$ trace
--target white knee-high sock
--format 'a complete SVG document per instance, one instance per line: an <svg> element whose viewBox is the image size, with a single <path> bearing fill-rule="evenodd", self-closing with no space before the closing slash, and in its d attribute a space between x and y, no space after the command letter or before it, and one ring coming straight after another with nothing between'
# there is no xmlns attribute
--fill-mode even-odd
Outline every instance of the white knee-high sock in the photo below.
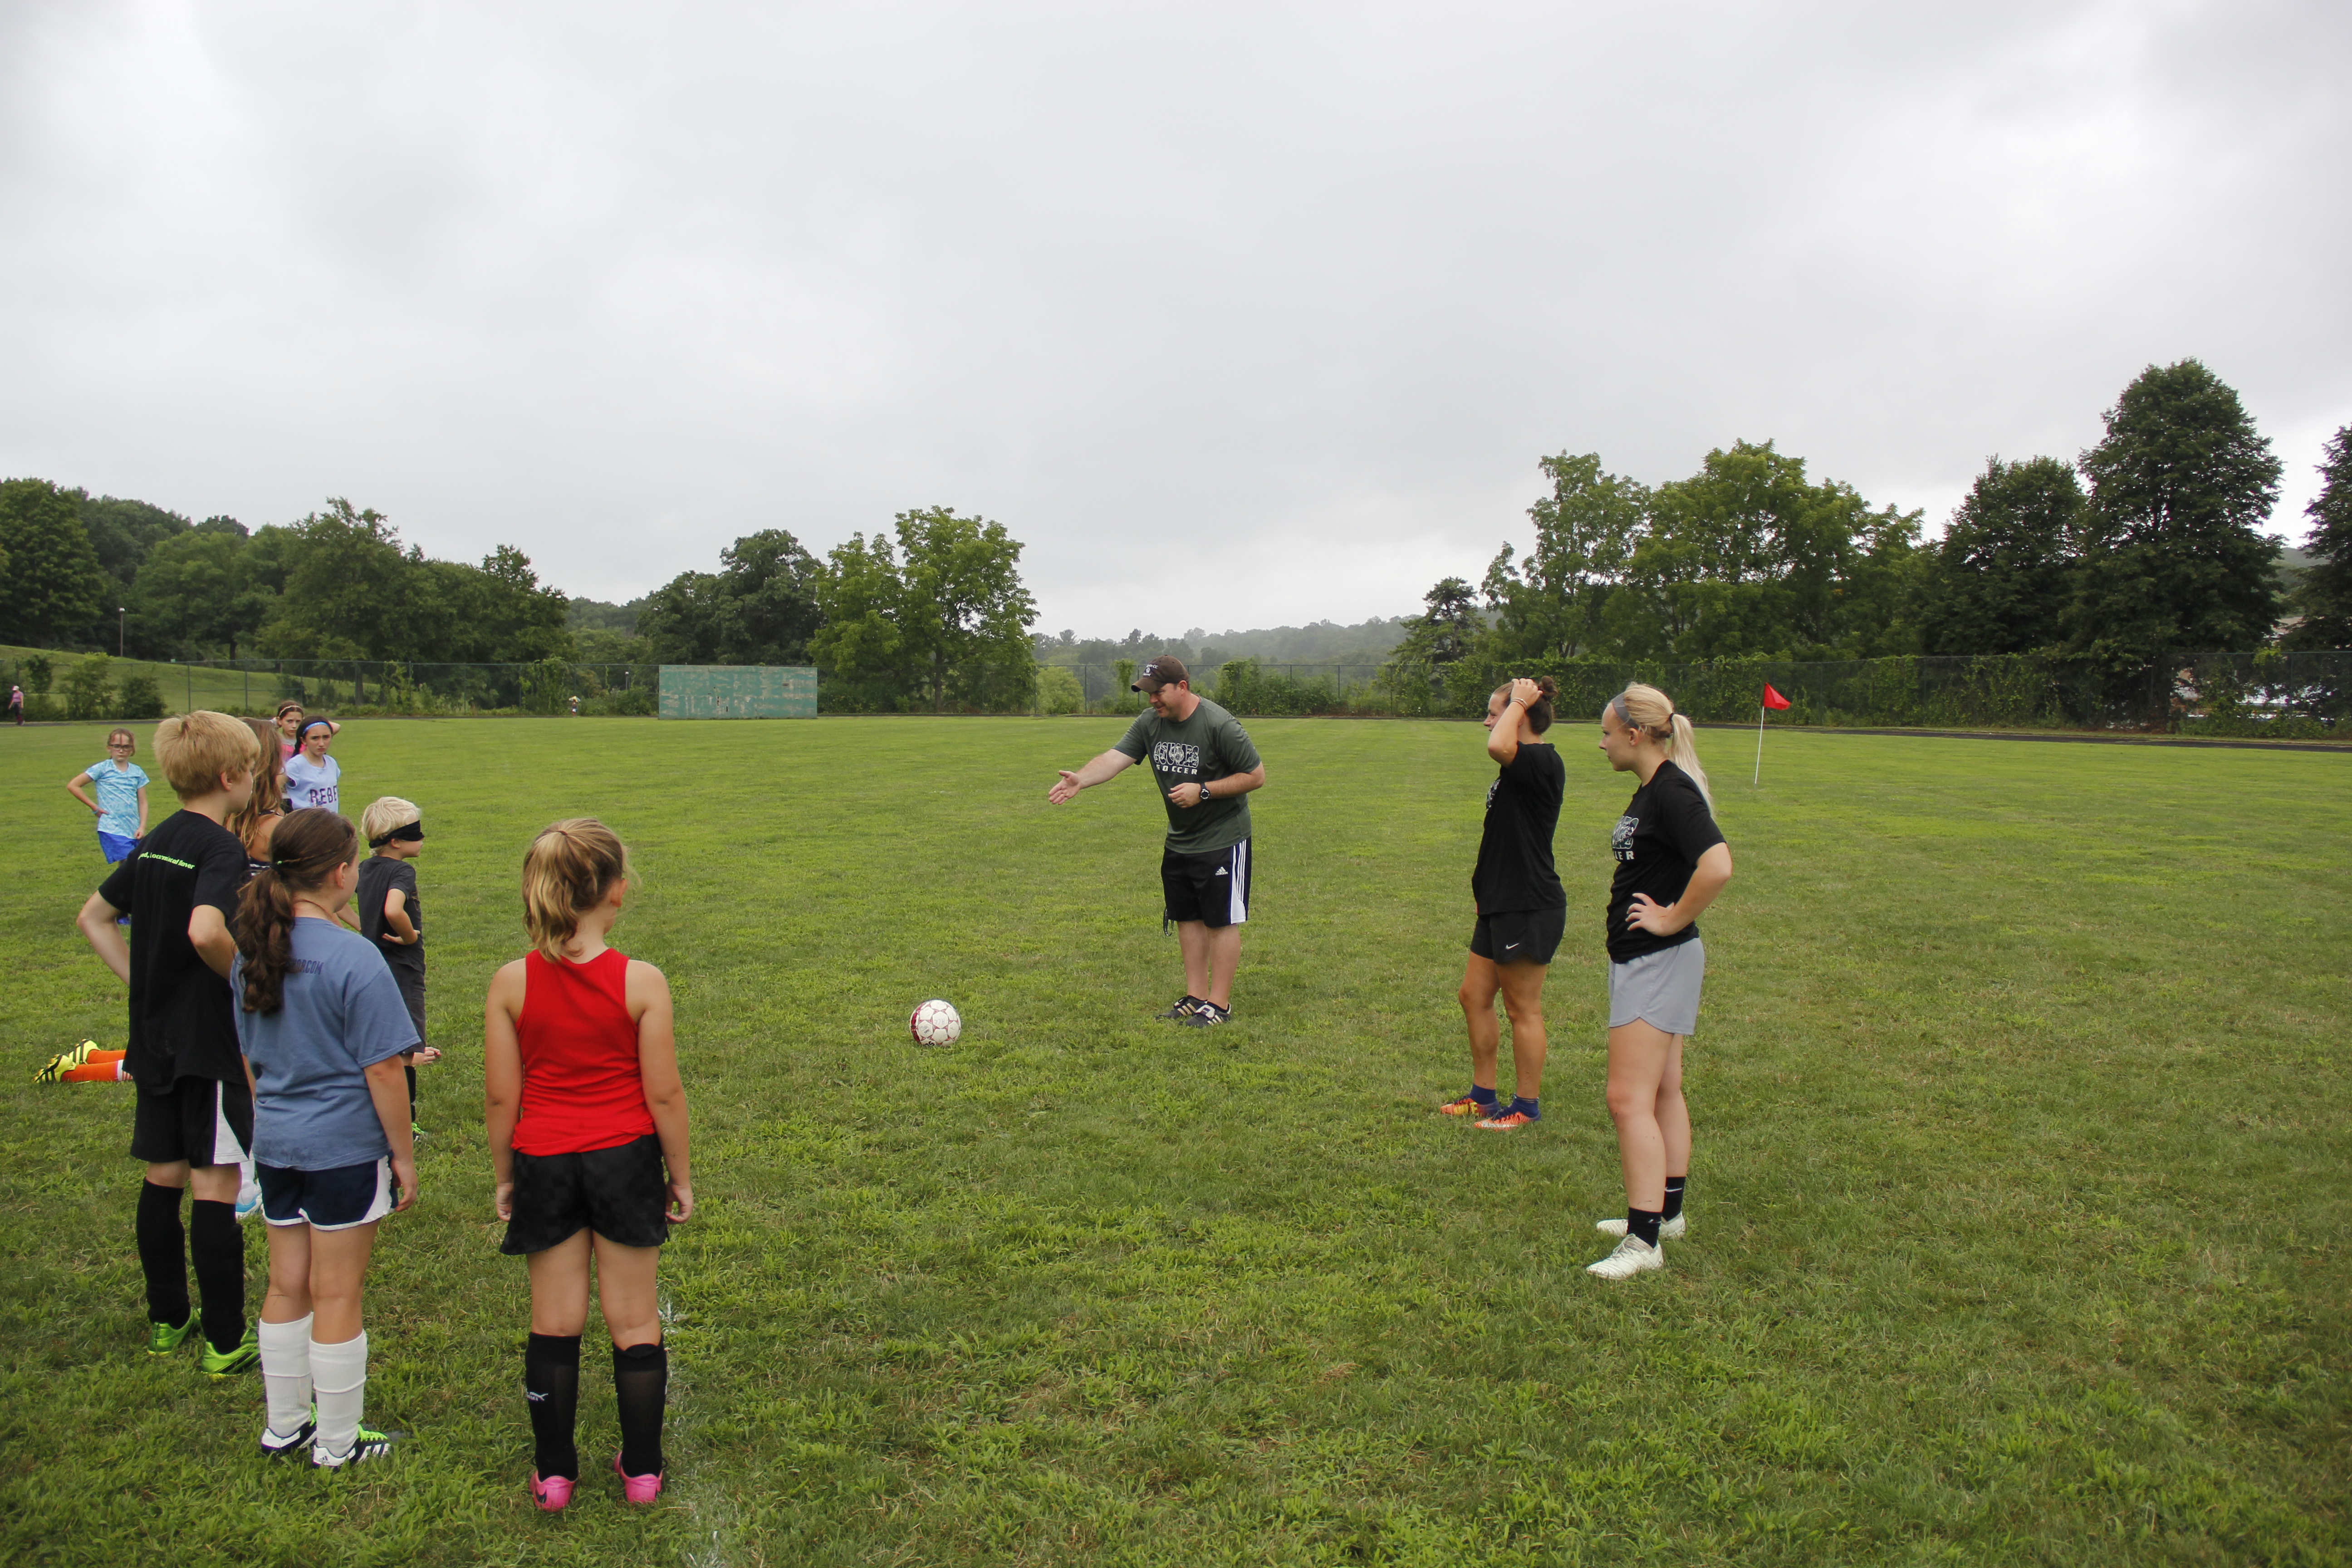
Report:
<svg viewBox="0 0 2352 1568"><path fill-rule="evenodd" d="M334 1345L310 1341L310 1356L313 1395L318 1407L318 1427L313 1446L320 1454L340 1458L349 1453L355 1440L362 1412L366 1377L367 1337L364 1331L351 1340Z"/></svg>
<svg viewBox="0 0 2352 1568"><path fill-rule="evenodd" d="M260 1321L257 1331L260 1363L266 1394L269 1433L281 1441L292 1438L309 1422L312 1384L310 1354L311 1314L288 1322Z"/></svg>

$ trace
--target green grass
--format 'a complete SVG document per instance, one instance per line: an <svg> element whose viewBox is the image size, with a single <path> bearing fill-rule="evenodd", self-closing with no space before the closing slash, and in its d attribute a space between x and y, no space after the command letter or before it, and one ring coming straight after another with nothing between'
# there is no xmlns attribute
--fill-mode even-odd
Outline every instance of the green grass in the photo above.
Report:
<svg viewBox="0 0 2352 1568"><path fill-rule="evenodd" d="M371 1419L417 1434L392 1470L356 1485L264 1468L257 1382L209 1386L188 1356L144 1361L125 1088L0 1089L0 1559L24 1563L2342 1563L2348 1561L2347 904L2352 762L2338 756L1775 734L1759 793L1741 742L1706 735L1740 872L1707 926L1709 995L1689 1067L1697 1135L1692 1234L1664 1275L1606 1287L1581 1273L1622 1195L1601 1093L1604 838L1628 791L1573 729L1559 855L1576 910L1549 990L1554 1047L1540 1130L1494 1138L1433 1114L1465 1078L1455 1006L1485 760L1470 725L1261 721L1256 891L1234 1026L1202 1036L1148 1021L1181 986L1155 906L1159 813L1136 776L1049 809L1050 772L1103 748L1116 721L833 721L785 724L360 722L339 740L351 809L388 792L425 805L432 1029L451 1060L425 1072L421 1208L383 1229L370 1285ZM497 1256L478 1104L478 1004L490 970L520 951L515 871L531 829L574 812L603 815L634 845L643 882L619 938L676 986L703 1207L664 1259L676 1369L665 1505L625 1513L593 1472L564 1517L528 1509L521 1268ZM0 804L11 830L0 1040L17 1074L80 1034L120 1039L121 996L69 923L100 868L86 817L58 787L99 751L89 728L0 733ZM934 994L963 1009L962 1043L924 1051L905 1038L906 1012ZM589 1361L583 1448L614 1443L609 1385Z"/></svg>

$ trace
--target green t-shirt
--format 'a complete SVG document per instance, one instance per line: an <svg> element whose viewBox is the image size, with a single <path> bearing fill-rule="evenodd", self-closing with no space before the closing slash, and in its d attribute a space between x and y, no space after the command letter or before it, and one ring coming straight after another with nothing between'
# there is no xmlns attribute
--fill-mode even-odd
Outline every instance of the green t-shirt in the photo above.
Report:
<svg viewBox="0 0 2352 1568"><path fill-rule="evenodd" d="M1113 749L1133 760L1150 763L1170 822L1167 847L1182 854L1201 854L1232 847L1250 837L1252 829L1247 795L1223 795L1188 809L1168 799L1168 792L1181 783L1204 784L1256 770L1261 760L1239 722L1223 708L1203 698L1184 721L1168 721L1147 708Z"/></svg>

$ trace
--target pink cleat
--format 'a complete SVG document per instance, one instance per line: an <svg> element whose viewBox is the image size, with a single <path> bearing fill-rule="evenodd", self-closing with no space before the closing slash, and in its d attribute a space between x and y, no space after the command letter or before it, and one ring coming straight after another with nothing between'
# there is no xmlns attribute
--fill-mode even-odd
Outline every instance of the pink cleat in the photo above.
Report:
<svg viewBox="0 0 2352 1568"><path fill-rule="evenodd" d="M530 1489L536 1507L544 1511L559 1511L564 1509L572 1499L575 1479L556 1477L542 1479L534 1468L530 1479Z"/></svg>
<svg viewBox="0 0 2352 1568"><path fill-rule="evenodd" d="M646 1504L656 1500L662 1489L663 1479L660 1472L644 1476L631 1476L623 1471L620 1454L616 1452L613 1463L613 1469L624 1481L625 1501L632 1504Z"/></svg>

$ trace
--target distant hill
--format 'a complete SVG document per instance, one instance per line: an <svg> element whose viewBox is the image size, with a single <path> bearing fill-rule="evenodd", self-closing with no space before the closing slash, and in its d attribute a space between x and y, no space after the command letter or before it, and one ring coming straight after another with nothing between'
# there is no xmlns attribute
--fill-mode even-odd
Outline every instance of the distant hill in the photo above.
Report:
<svg viewBox="0 0 2352 1568"><path fill-rule="evenodd" d="M635 635L637 615L646 600L642 596L625 605L574 597L569 603L567 626L573 631L605 630L616 632L625 637Z"/></svg>
<svg viewBox="0 0 2352 1568"><path fill-rule="evenodd" d="M1147 659L1157 654L1171 654L1191 666L1208 670L1234 658L1253 658L1269 663L1376 663L1381 661L1402 637L1409 617L1373 617L1352 626L1323 620L1305 626L1233 629L1214 634L1197 626L1176 637L1134 629L1121 638L1079 638L1070 632L1034 637L1040 660L1054 665L1107 664L1120 658Z"/></svg>

